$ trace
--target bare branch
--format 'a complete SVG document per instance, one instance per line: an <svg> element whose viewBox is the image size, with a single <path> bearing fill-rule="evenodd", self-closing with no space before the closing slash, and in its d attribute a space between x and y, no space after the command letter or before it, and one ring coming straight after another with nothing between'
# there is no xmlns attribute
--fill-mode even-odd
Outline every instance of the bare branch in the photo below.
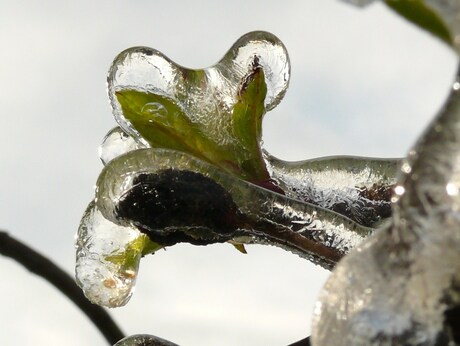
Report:
<svg viewBox="0 0 460 346"><path fill-rule="evenodd" d="M45 279L76 304L76 306L81 309L94 324L104 336L108 342L112 345L124 337L124 334L107 312L101 307L93 304L88 301L81 290L76 284L72 277L57 266L51 261L24 244L10 236L7 232L0 231L0 254L11 258L20 263L31 272Z"/></svg>

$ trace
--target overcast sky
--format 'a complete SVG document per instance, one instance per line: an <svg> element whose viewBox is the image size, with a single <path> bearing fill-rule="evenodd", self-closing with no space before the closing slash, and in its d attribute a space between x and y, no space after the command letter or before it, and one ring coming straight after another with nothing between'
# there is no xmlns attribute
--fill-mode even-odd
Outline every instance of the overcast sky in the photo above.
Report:
<svg viewBox="0 0 460 346"><path fill-rule="evenodd" d="M265 1L109 1L0 1L0 82L2 134L0 138L0 227L47 255L70 273L74 270L74 237L82 213L93 196L94 184L102 167L97 155L97 148L105 134L115 125L106 94L106 74L114 56L128 47L142 45L156 48L181 65L194 68L209 66L218 61L241 35L257 29L270 31L282 40L290 53L292 72L290 88L281 104L264 118L264 146L278 158L296 160L339 154L384 157L399 157L404 155L443 102L455 69L456 60L453 53L436 40L408 24L378 3L363 10L333 0ZM328 273L304 260L277 248L250 246L245 256L226 245L200 247L181 245L143 259L136 292L128 306L110 311L126 333L152 333L182 345L284 345L310 334L310 319L315 298ZM103 338L76 308L53 288L8 259L0 258L0 345L105 345Z"/></svg>

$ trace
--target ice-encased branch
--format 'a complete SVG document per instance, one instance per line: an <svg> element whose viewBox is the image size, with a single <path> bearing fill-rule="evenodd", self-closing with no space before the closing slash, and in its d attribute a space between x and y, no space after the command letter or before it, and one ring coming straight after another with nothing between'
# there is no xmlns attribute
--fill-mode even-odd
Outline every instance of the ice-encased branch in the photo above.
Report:
<svg viewBox="0 0 460 346"><path fill-rule="evenodd" d="M365 345L460 345L460 78L457 74L448 98L439 114L409 153L401 168L402 173L397 186L391 224L379 230L348 255L337 265L322 291L315 310L312 336L314 346Z"/></svg>
<svg viewBox="0 0 460 346"><path fill-rule="evenodd" d="M265 243L271 245L277 245L301 255L327 268L332 268L337 261L372 232L372 228L364 227L341 215L326 209L281 195L249 183L225 173L213 166L184 153L163 149L139 149L121 156L108 163L101 173L97 183L96 204L103 216L115 224L126 227L136 227L149 236L152 241L164 246L171 246L179 242L187 242L198 245L234 240L246 243Z"/></svg>

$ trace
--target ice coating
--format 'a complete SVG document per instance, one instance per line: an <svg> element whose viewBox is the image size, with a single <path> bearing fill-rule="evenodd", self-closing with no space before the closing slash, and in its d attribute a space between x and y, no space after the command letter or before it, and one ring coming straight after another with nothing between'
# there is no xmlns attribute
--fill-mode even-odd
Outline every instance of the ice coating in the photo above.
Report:
<svg viewBox="0 0 460 346"><path fill-rule="evenodd" d="M278 104L287 90L290 74L290 66L287 52L281 41L273 35L266 32L259 31L246 34L239 39L216 65L200 70L187 69L176 64L157 50L146 47L135 47L124 51L117 56L110 69L108 77L108 90L115 118L122 128L141 142L146 142L126 119L115 94L118 91L131 89L148 92L162 96L178 105L189 118L193 124L197 124L205 134L220 145L225 145L232 140L231 127L231 114L241 88L241 84L250 73L256 63L264 69L267 94L265 100L265 110L270 110ZM161 104L157 104L154 111L162 114Z"/></svg>
<svg viewBox="0 0 460 346"><path fill-rule="evenodd" d="M125 305L132 295L136 280L145 237L135 228L119 226L105 219L96 207L95 203L91 202L84 214L77 234L76 247L76 277L77 283L82 289L86 297L93 303L111 308Z"/></svg>
<svg viewBox="0 0 460 346"><path fill-rule="evenodd" d="M287 197L316 205L320 207L334 211L347 217L362 225L375 227L376 225L389 218L391 214L391 196L396 180L396 175L402 159L384 159L342 156L319 158L296 162L291 162L280 160L265 152L264 156L270 171L270 176L279 186L283 190ZM104 163L129 151L139 149L144 147L118 127L109 132L100 148L101 159Z"/></svg>
<svg viewBox="0 0 460 346"><path fill-rule="evenodd" d="M117 342L114 346L179 346L176 344L171 342L155 336L146 334L138 334L134 335L128 336Z"/></svg>
<svg viewBox="0 0 460 346"><path fill-rule="evenodd" d="M345 217L314 205L294 200L243 181L225 173L215 167L184 153L163 149L140 149L126 154L113 160L103 169L97 183L96 199L98 207L106 218L112 222L125 226L136 225L154 241L164 245L175 245L171 238L203 245L209 243L226 241L237 238L247 242L268 242L299 254L329 269L345 254L352 248L358 245L372 230L357 224ZM210 206L210 210L191 209L192 205L201 203ZM216 208L217 202L228 200ZM203 197L205 190L208 195L209 201ZM215 191L215 195L209 195L208 191ZM226 222L220 224L220 219Z"/></svg>
<svg viewBox="0 0 460 346"><path fill-rule="evenodd" d="M401 169L401 177L395 189L395 202L391 224L378 231L347 256L337 265L322 291L315 309L313 323L313 345L318 346L326 345L330 346L348 344L359 345L460 345L460 137L460 94L457 77L446 103L427 131L410 152Z"/></svg>
<svg viewBox="0 0 460 346"><path fill-rule="evenodd" d="M108 132L98 150L99 152L99 156L103 164L106 165L110 160L123 154L129 151L139 149L145 147L145 146L138 142L131 136L126 133L119 127L116 127Z"/></svg>
<svg viewBox="0 0 460 346"><path fill-rule="evenodd" d="M339 213L350 218L360 224L373 227L391 216L391 197L396 180L396 175L401 163L401 159L383 159L340 156L319 158L296 162L287 162L276 158L265 152L265 154L271 173L271 178L275 179L288 197L310 203Z"/></svg>

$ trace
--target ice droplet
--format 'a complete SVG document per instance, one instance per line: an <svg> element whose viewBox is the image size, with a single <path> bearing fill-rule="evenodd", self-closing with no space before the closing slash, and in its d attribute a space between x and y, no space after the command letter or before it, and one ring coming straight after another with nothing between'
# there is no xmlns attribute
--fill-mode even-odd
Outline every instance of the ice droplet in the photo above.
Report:
<svg viewBox="0 0 460 346"><path fill-rule="evenodd" d="M138 334L136 335L128 336L117 342L114 346L179 346L176 344L168 341L158 337L152 335L142 334Z"/></svg>
<svg viewBox="0 0 460 346"><path fill-rule="evenodd" d="M119 127L115 127L104 137L103 141L98 150L99 152L99 156L103 164L105 165L114 158L119 156L127 152L145 147L145 146L135 141L133 137L127 134Z"/></svg>
<svg viewBox="0 0 460 346"><path fill-rule="evenodd" d="M121 306L127 303L133 292L135 284L140 260L142 253L144 237L137 229L116 225L104 218L97 208L94 202L91 202L85 212L80 224L76 241L76 277L77 283L82 289L86 297L93 303L111 308Z"/></svg>
<svg viewBox="0 0 460 346"><path fill-rule="evenodd" d="M266 111L274 108L280 101L287 90L290 74L290 65L287 51L281 41L270 33L259 31L246 34L239 39L216 65L200 70L187 69L176 64L157 50L146 47L136 47L126 50L118 55L111 66L108 77L108 91L115 118L122 128L141 142L145 142L125 117L115 94L117 91L132 90L147 92L162 96L176 104L200 129L204 133L217 143L224 145L232 140L231 131L232 111L237 100L242 81L252 72L255 63L263 68L267 90L265 101ZM166 109L160 105L149 104L145 110L153 111L160 117Z"/></svg>

